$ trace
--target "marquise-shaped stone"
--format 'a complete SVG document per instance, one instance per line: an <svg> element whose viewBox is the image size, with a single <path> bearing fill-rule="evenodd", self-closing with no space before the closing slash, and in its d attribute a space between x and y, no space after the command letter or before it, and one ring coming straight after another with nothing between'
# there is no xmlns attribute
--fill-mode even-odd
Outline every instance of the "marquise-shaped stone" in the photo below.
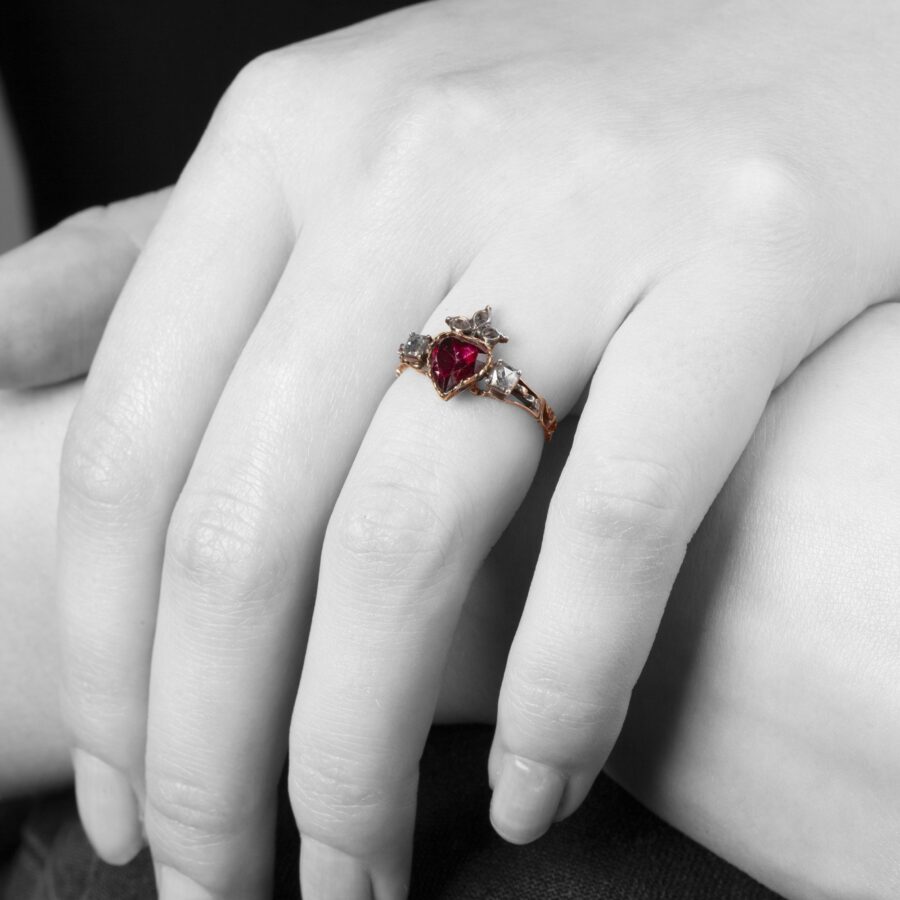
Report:
<svg viewBox="0 0 900 900"><path fill-rule="evenodd" d="M449 327L455 331L460 332L468 332L472 330L473 324L471 320L463 316L455 316L453 317L449 317L445 320Z"/></svg>

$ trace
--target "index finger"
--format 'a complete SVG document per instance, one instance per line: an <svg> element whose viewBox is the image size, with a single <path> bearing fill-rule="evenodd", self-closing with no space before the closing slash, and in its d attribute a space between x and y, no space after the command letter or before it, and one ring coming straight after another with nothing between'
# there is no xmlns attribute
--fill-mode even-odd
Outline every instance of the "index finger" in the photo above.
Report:
<svg viewBox="0 0 900 900"><path fill-rule="evenodd" d="M165 539L170 517L207 423L237 356L271 295L294 239L296 225L259 149L234 148L228 131L240 95L225 99L177 186L167 209L127 283L109 323L66 438L61 466L58 563L64 714L73 736L76 791L82 822L98 854L108 862L126 862L141 846L139 799L142 793L150 663Z"/></svg>

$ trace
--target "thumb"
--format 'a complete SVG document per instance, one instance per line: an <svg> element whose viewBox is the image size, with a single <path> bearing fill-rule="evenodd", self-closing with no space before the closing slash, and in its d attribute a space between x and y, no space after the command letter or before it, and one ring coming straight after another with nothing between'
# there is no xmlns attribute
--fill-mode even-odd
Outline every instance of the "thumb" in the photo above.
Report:
<svg viewBox="0 0 900 900"><path fill-rule="evenodd" d="M21 388L61 381L87 372L108 318L128 274L167 201L169 188L104 206L90 208L67 219L0 257L0 388Z"/></svg>

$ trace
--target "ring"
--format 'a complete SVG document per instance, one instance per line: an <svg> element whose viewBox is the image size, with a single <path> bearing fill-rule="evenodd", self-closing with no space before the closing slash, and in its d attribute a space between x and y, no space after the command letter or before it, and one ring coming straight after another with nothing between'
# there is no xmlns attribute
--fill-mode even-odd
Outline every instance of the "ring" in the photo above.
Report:
<svg viewBox="0 0 900 900"><path fill-rule="evenodd" d="M429 377L441 399L447 400L466 390L479 396L491 397L524 409L538 421L544 432L545 440L549 441L557 427L557 417L545 399L530 388L521 378L521 372L493 355L495 345L509 340L491 324L491 306L486 306L469 318L458 316L447 317L445 321L450 329L433 337L413 332L399 348L400 364L395 371L398 376L408 367Z"/></svg>

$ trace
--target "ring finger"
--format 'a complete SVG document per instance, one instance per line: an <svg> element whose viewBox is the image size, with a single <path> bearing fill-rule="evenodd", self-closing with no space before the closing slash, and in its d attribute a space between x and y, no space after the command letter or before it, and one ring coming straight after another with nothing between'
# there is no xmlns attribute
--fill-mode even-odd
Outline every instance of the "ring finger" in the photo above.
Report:
<svg viewBox="0 0 900 900"><path fill-rule="evenodd" d="M523 410L466 394L443 405L423 378L411 373L399 378L387 393L369 429L338 500L325 537L315 613L292 727L290 788L301 835L301 886L309 898L400 897L408 877L418 762L432 716L445 662L461 606L474 574L529 487L543 444L541 430ZM514 251L497 246L474 263L428 322L426 333L437 335L447 315L468 314L491 299L498 328L512 331L511 344L494 346L493 355L521 365L529 385L547 393L561 413L574 403L596 361L596 354L624 302L586 308L579 300L599 290L606 296L628 297L634 293L623 286L594 282L586 295L573 265L571 284L549 283L550 274L525 261L541 258L534 245ZM553 291L577 297L548 314L547 301ZM509 278L512 260L521 260L517 278ZM597 327L584 327L592 315Z"/></svg>

